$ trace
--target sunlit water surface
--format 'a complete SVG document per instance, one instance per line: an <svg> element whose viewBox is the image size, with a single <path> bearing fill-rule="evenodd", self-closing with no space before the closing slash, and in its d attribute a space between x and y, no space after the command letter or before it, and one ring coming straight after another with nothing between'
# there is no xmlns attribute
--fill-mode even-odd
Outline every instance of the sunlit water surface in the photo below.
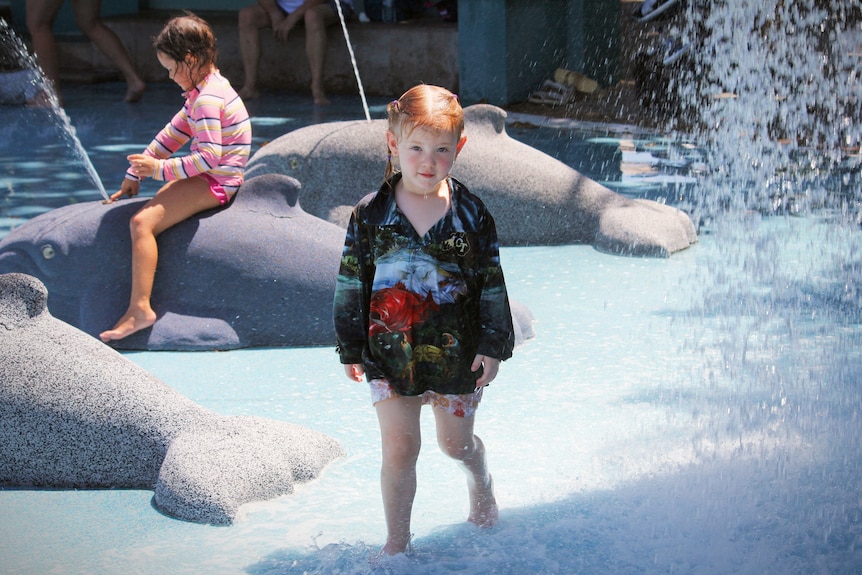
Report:
<svg viewBox="0 0 862 575"><path fill-rule="evenodd" d="M245 505L235 526L213 527L168 519L151 507L151 491L105 490L84 491L0 490L0 572L13 574L288 573L574 573L599 574L692 573L858 573L862 567L862 477L860 470L860 377L862 365L858 285L862 239L853 219L831 210L798 218L750 213L727 225L715 221L702 229L699 244L668 259L636 259L600 254L588 246L504 248L501 255L511 296L527 305L535 316L537 337L516 350L488 391L477 417L477 431L487 445L501 513L499 526L483 532L468 525L464 476L435 446L431 414L424 413L418 492L413 514L414 553L407 563L374 568L368 560L386 538L379 492L379 435L366 386L346 380L332 348L241 350L217 353L138 352L125 356L209 410L228 415L256 415L301 424L336 437L348 454L327 467L321 478L280 499ZM628 195L682 202L697 179L701 158L658 138L622 132L585 134L561 128L512 128L509 132ZM0 232L64 203L99 199L86 174L51 144L50 128L35 121L16 125L22 111L1 108ZM180 102L155 88L138 107L118 104L119 86L74 89L66 94L70 117L109 191L122 178L125 154L142 148ZM253 106L257 144L309 122L361 118L361 108L340 116L353 100L316 119L299 99ZM662 152L640 162L669 169L621 174L620 160L661 148ZM382 102L371 102L379 118Z"/></svg>

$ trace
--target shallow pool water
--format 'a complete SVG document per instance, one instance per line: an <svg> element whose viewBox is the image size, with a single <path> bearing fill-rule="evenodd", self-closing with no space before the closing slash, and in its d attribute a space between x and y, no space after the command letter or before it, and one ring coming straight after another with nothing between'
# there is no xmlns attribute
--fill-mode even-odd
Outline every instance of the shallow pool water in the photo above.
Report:
<svg viewBox="0 0 862 575"><path fill-rule="evenodd" d="M245 506L235 526L215 527L167 519L151 506L152 492L132 490L61 491L8 489L0 491L0 571L17 574L284 573L577 573L600 574L857 573L862 570L861 371L858 281L862 276L862 239L857 225L829 212L803 218L748 216L737 222L702 228L699 244L668 259L633 259L600 254L588 246L503 248L501 257L511 296L527 305L535 315L537 337L518 348L489 389L477 416L477 432L486 443L502 516L498 527L483 532L468 525L464 475L435 448L432 414L424 413L418 491L413 515L414 553L406 563L375 567L368 560L386 538L379 489L379 442L376 418L366 386L346 380L332 348L253 349L224 352L137 352L124 355L201 405L221 414L256 415L301 424L336 437L348 453L314 482L299 486L294 494ZM71 118L107 185L129 146L143 145L157 126L123 134L137 122L100 122L118 94L83 89L67 94ZM62 201L98 199L82 180L63 186L37 162L50 163L50 150L39 147L0 194L0 223L25 219ZM520 136L553 149L554 137L575 165L582 138L524 128ZM310 119L291 120L302 103L297 101L265 116L270 138ZM680 184L658 181L630 193L677 194ZM140 108L128 107L143 120L164 122L168 112L146 108L149 94ZM612 181L613 169L591 173L596 179ZM101 113L87 104L98 98ZM42 177L30 192L21 189Z"/></svg>

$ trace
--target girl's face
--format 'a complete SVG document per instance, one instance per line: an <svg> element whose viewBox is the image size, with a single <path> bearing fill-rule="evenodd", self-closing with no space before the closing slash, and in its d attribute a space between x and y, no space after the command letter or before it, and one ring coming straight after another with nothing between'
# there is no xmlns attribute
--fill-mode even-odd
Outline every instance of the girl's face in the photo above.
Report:
<svg viewBox="0 0 862 575"><path fill-rule="evenodd" d="M186 62L178 62L166 54L159 51L157 57L162 66L168 71L169 77L185 91L189 91L194 88L196 84L193 80L191 66Z"/></svg>
<svg viewBox="0 0 862 575"><path fill-rule="evenodd" d="M417 127L399 139L391 130L387 131L387 142L392 156L398 159L402 175L402 185L406 191L424 196L438 190L441 182L447 177L466 138L462 136L460 141L455 133L433 130L422 127Z"/></svg>

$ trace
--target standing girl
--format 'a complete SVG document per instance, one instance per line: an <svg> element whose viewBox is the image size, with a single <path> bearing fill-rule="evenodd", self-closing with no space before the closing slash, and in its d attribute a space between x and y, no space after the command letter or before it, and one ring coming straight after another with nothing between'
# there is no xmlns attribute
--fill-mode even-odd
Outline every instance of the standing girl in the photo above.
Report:
<svg viewBox="0 0 862 575"><path fill-rule="evenodd" d="M129 307L113 328L99 335L104 342L120 339L152 325L157 317L150 302L158 255L156 238L160 233L202 211L228 204L243 180L243 171L249 156L251 144L251 125L247 111L241 99L216 67L216 41L210 26L196 15L188 13L170 20L156 38L154 44L158 60L167 70L170 78L183 89L186 100L183 107L145 149L143 153L128 155L130 167L119 191L111 196L111 201L138 194L142 177L168 181L131 219L132 257L132 286ZM189 155L173 158L169 157L191 139Z"/></svg>
<svg viewBox="0 0 862 575"><path fill-rule="evenodd" d="M501 361L511 357L514 339L511 315L502 271L494 221L481 201L448 173L465 141L463 112L456 96L439 86L418 85L389 105L386 139L390 155L385 180L379 191L362 199L354 209L348 227L334 299L334 314L340 360L348 377L356 382L366 376L378 416L382 443L381 485L388 536L382 552L391 556L406 550L410 537L410 517L416 489L416 463L420 448L420 410L423 404L432 404L437 428L437 441L442 451L459 462L467 477L470 505L468 520L483 528L494 525L499 515L482 441L473 432L475 414L484 388L495 378ZM392 158L400 165L400 172L393 171Z"/></svg>

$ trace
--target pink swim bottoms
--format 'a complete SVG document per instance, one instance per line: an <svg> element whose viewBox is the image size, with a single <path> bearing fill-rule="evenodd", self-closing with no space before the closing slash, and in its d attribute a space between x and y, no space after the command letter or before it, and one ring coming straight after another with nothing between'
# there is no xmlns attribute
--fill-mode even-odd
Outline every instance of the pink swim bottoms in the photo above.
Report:
<svg viewBox="0 0 862 575"><path fill-rule="evenodd" d="M483 387L473 393L460 395L452 394L442 394L432 391L426 391L421 396L423 405L430 405L458 417L470 417L474 416L482 397ZM392 387L386 379L374 379L369 382L372 398L372 405L389 398L402 397Z"/></svg>
<svg viewBox="0 0 862 575"><path fill-rule="evenodd" d="M211 193L218 199L220 204L223 205L229 201L232 195L227 193L222 185L213 177L206 173L200 174L209 184Z"/></svg>

